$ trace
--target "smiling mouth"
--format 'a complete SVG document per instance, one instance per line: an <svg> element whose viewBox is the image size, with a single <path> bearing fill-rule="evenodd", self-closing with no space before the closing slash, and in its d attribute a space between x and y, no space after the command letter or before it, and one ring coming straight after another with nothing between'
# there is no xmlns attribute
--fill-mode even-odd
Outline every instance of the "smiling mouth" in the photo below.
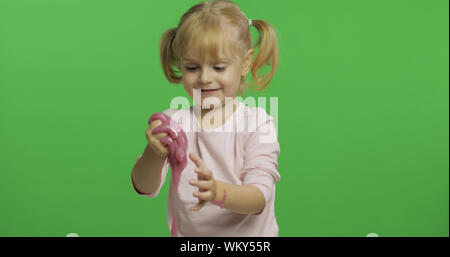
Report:
<svg viewBox="0 0 450 257"><path fill-rule="evenodd" d="M219 88L215 89L202 89L202 94L208 95L213 94L221 89Z"/></svg>
<svg viewBox="0 0 450 257"><path fill-rule="evenodd" d="M219 90L219 88L217 89L201 89L202 94L203 93L214 92Z"/></svg>

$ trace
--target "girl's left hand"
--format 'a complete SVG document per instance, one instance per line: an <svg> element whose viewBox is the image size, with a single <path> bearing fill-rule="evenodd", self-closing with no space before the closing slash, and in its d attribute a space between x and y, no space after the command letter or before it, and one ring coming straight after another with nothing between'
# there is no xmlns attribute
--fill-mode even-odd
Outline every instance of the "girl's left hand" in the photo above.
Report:
<svg viewBox="0 0 450 257"><path fill-rule="evenodd" d="M199 192L194 192L193 196L199 198L199 203L194 207L189 210L193 211L197 211L201 209L206 203L214 198L216 191L216 182L213 176L212 171L207 168L201 158L194 154L190 152L189 156L191 160L195 163L197 167L195 171L198 175L198 180L190 180L190 185L199 187Z"/></svg>

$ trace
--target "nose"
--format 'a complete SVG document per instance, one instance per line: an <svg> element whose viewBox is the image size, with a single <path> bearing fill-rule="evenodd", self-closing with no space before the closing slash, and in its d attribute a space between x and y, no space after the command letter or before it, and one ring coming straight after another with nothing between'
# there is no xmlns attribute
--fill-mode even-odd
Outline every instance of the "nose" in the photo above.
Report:
<svg viewBox="0 0 450 257"><path fill-rule="evenodd" d="M199 81L202 84L207 84L212 82L212 75L210 71L206 68L202 69L202 70L200 74Z"/></svg>

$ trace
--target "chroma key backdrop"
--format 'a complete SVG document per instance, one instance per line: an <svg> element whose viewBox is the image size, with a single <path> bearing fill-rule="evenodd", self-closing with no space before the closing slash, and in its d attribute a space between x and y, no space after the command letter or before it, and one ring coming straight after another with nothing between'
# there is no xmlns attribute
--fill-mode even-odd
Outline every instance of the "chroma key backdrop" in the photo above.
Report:
<svg viewBox="0 0 450 257"><path fill-rule="evenodd" d="M269 97L277 98L277 131L281 150L278 169L282 179L276 183L275 213L280 236L383 237L449 236L448 93L448 0L388 0L370 1L348 0L299 1L235 0L249 18L266 20L274 26L279 42L279 66L268 89L261 92L247 91L245 97L267 98L266 111L270 110ZM157 198L142 197L134 191L130 178L133 165L147 144L145 134L149 117L168 108L174 97L184 97L193 103L181 85L170 84L164 76L159 59L159 40L164 31L177 25L182 14L199 1L187 0L148 1L86 0L0 0L0 237L43 236L171 236L166 218L168 178ZM250 27L254 43L258 38L257 30Z"/></svg>

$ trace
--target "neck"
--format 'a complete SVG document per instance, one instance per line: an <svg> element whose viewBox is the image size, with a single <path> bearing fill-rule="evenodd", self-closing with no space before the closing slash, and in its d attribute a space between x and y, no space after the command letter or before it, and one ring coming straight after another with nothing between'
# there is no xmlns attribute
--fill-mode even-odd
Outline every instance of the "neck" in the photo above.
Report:
<svg viewBox="0 0 450 257"><path fill-rule="evenodd" d="M228 102L224 104L224 105L217 108L209 109L201 109L201 120L200 118L202 124L205 117L208 113L212 116L218 115L218 116L222 117L220 124L221 125L223 125L228 118L236 111L238 103L238 102L235 97L232 101ZM231 113L230 111L226 112L227 110L231 110ZM219 114L215 113L217 112L221 113Z"/></svg>

